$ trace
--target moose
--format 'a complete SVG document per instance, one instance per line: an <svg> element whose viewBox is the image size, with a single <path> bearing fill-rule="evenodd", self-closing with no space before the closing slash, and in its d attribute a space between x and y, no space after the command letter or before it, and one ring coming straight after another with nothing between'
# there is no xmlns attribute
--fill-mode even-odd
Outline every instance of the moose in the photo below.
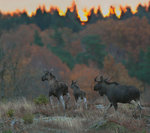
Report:
<svg viewBox="0 0 150 133"><path fill-rule="evenodd" d="M84 104L86 110L87 108L87 104L86 93L80 89L81 88L77 85L77 81L73 81L72 79L71 87L73 90L73 94L75 98L76 102L77 108L79 107L82 100L84 101Z"/></svg>
<svg viewBox="0 0 150 133"><path fill-rule="evenodd" d="M49 72L50 71L46 71L42 77L42 81L48 81L49 85L49 98L51 105L53 105L53 101L52 96L56 97L62 105L64 110L67 108L67 104L70 98L70 94L69 93L67 84L63 82L58 81L54 75L53 75L51 71ZM65 101L63 97L63 96L67 96L67 100Z"/></svg>
<svg viewBox="0 0 150 133"><path fill-rule="evenodd" d="M97 80L97 76L94 81L96 82L96 83L94 87L94 91L98 91L101 96L104 96L105 95L108 99L110 103L106 109L105 112L105 117L107 112L112 106L115 108L116 111L118 107L118 103L127 103L136 105L140 111L141 114L141 110L142 108L140 102L140 92L137 88L133 86L121 85L119 83L115 82L109 82L108 78L105 79L103 76L100 76L100 80Z"/></svg>

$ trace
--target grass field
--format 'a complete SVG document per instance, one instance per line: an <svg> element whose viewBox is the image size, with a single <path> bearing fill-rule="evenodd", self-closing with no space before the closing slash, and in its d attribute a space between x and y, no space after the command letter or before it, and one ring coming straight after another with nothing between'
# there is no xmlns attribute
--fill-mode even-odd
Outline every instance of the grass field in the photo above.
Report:
<svg viewBox="0 0 150 133"><path fill-rule="evenodd" d="M75 106L70 104L74 101L70 101L68 109L65 112L57 102L53 108L49 103L45 105L37 105L32 101L30 101L24 98L18 100L14 100L10 102L4 101L0 103L0 129L1 133L50 133L48 132L57 133L112 133L149 133L148 128L150 121L150 111L149 104L145 104L145 108L142 112L142 117L140 120L138 116L139 115L138 111L136 118L133 118L132 114L134 107L130 105L119 104L119 108L116 113L113 108L109 110L108 114L106 119L103 118L104 109L97 109L95 105L99 103L103 104L102 98L98 98L94 103L88 103L88 110L83 109L82 104L79 109L75 109Z"/></svg>

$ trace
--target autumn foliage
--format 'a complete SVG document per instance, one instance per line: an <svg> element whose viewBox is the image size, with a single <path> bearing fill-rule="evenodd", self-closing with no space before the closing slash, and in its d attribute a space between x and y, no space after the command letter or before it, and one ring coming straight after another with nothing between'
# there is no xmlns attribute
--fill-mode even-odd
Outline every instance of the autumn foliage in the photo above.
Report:
<svg viewBox="0 0 150 133"><path fill-rule="evenodd" d="M85 90L89 92L93 92L94 78L102 71L109 76L112 77L112 81L116 81L122 84L131 85L135 86L141 90L144 90L144 84L148 82L147 77L138 78L145 75L142 73L139 77L134 74L130 75L131 71L131 67L129 67L129 57L132 57L135 62L136 63L140 64L141 59L144 63L144 67L139 65L138 69L135 65L134 66L136 71L137 68L137 74L141 70L148 73L148 68L147 71L142 70L147 67L149 63L147 59L148 59L149 55L146 49L149 47L150 41L149 37L150 35L150 25L146 17L140 18L134 17L124 20L115 20L113 19L99 20L95 23L87 25L81 30L75 33L71 28L65 27L56 27L54 28L50 27L46 29L42 30L35 24L23 24L11 30L1 31L0 40L0 85L1 97L18 96L28 96L32 97L39 94L47 94L48 90L47 88L47 84L42 84L41 79L44 70L49 70L54 67L54 73L58 79L67 82L69 86L72 80L77 80L80 87ZM139 58L140 56L141 49L145 54L146 53L144 58ZM94 38L93 41L87 40L90 38ZM142 67L143 69L139 68Z"/></svg>
<svg viewBox="0 0 150 133"><path fill-rule="evenodd" d="M129 76L128 71L122 63L115 63L115 62L114 58L110 55L109 55L105 57L104 62L104 70L103 70L105 74L110 76L111 80L116 81L121 84L128 85L136 86L138 88L142 91L143 90L144 90L142 82L138 80L134 77L133 78Z"/></svg>

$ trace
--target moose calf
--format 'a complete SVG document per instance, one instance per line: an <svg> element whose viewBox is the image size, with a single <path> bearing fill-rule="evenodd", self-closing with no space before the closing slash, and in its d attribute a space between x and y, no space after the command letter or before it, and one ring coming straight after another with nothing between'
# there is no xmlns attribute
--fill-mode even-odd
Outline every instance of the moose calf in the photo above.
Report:
<svg viewBox="0 0 150 133"><path fill-rule="evenodd" d="M87 104L86 93L84 91L80 90L79 86L77 85L77 81L72 81L71 86L71 87L73 90L73 94L75 98L76 102L77 108L79 107L82 100L84 101L84 105L86 110L87 108Z"/></svg>

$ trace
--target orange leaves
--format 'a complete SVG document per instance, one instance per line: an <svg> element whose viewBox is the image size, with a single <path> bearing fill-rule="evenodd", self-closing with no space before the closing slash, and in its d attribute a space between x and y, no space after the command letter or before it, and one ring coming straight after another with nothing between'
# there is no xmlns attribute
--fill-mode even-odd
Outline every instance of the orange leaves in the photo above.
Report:
<svg viewBox="0 0 150 133"><path fill-rule="evenodd" d="M89 66L89 67L83 64L79 65L81 64L76 64L69 77L70 80L77 80L79 84L81 87L82 88L87 90L91 90L91 88L93 85L95 76L99 73L99 71L96 67L92 66Z"/></svg>
<svg viewBox="0 0 150 133"><path fill-rule="evenodd" d="M94 78L98 75L101 70L97 69L96 63L92 65L88 66L84 64L76 64L72 70L66 65L69 61L69 64L74 64L78 62L75 59L78 54L83 52L87 49L82 43L83 38L89 35L95 35L103 41L106 46L109 52L116 56L115 59L110 55L105 57L104 62L104 67L103 71L109 76L111 76L113 81L116 81L122 84L133 85L140 88L142 83L135 78L131 78L128 74L127 70L123 64L115 62L116 57L122 57L117 60L126 59L129 52L133 54L136 58L140 49L145 49L149 46L150 42L149 35L150 37L150 26L146 18L141 19L134 17L123 21L118 21L110 19L103 21L98 21L94 24L88 25L83 30L78 33L73 32L70 28L61 28L57 30L59 34L55 34L55 30L50 28L42 31L35 25L31 24L27 25L22 25L16 29L5 32L1 35L0 40L1 47L6 51L5 56L2 61L0 65L4 62L7 62L7 70L6 74L4 78L6 84L5 89L10 87L15 89L16 84L14 83L16 82L19 89L29 88L34 91L37 86L42 89L43 89L41 84L40 77L43 70L48 69L54 68L54 73L59 80L67 81L70 86L71 80L77 80L80 87L88 91L93 92ZM40 47L34 44L34 34L36 30L38 32L44 46ZM57 39L61 39L64 44L57 53L52 53L48 46L55 46L56 50L61 41L56 45ZM93 45L95 40L91 41L91 45L92 53L96 49ZM72 55L74 60L66 58ZM34 82L32 85L30 77L32 77ZM102 58L100 55L95 62ZM95 54L92 59L96 58L98 56ZM15 76L16 81L12 81ZM20 79L19 83L18 83L17 79ZM67 51L62 53L62 50ZM119 56L121 52L123 55ZM65 65L65 59L67 63ZM26 84L23 84L25 80ZM60 35L60 38L57 36ZM53 36L56 35L56 37ZM97 44L94 45L97 46ZM97 52L100 53L100 51Z"/></svg>
<svg viewBox="0 0 150 133"><path fill-rule="evenodd" d="M128 19L120 21L111 19L105 20L100 20L98 21L94 24L87 25L87 28L79 33L81 37L88 35L94 34L99 35L99 36L106 45L108 45L112 44L117 45L118 48L124 49L124 51L128 52L133 53L133 56L137 58L140 49L146 49L148 45L149 47L150 42L149 38L150 34L150 25L147 20L146 17L141 18L135 17L133 17Z"/></svg>
<svg viewBox="0 0 150 133"><path fill-rule="evenodd" d="M141 88L142 82L138 80L134 77L132 78L128 75L128 71L123 64L119 63L115 63L114 58L110 55L109 55L105 57L104 62L104 72L111 77L112 77L112 80L115 81L119 82L119 83L127 85L131 85L135 86L140 89L142 89L144 88Z"/></svg>

